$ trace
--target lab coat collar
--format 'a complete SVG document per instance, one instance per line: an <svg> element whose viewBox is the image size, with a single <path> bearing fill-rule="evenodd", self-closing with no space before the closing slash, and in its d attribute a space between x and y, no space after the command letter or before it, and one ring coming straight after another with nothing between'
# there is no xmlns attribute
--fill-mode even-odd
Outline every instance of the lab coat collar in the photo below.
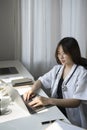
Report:
<svg viewBox="0 0 87 130"><path fill-rule="evenodd" d="M77 65L75 64L74 64L71 69L71 70L67 76L65 77L64 82L65 84L73 72ZM65 65L63 65L60 70L59 77L61 78L63 72L64 66Z"/></svg>

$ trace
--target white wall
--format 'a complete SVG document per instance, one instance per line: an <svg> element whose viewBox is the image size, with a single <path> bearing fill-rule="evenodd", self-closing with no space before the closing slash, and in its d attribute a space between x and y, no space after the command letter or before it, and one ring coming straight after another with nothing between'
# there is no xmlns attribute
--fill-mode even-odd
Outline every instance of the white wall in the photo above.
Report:
<svg viewBox="0 0 87 130"><path fill-rule="evenodd" d="M19 24L20 20L18 7L19 5L19 0L0 0L0 60L12 60L20 58L20 46L19 48L20 42L20 26Z"/></svg>

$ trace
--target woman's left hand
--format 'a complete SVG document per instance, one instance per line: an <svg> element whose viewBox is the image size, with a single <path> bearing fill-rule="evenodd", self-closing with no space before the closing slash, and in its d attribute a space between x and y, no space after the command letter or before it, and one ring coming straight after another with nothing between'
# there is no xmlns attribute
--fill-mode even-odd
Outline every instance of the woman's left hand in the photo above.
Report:
<svg viewBox="0 0 87 130"><path fill-rule="evenodd" d="M29 103L28 104L33 107L44 106L49 104L49 98L44 97L40 96L36 97Z"/></svg>

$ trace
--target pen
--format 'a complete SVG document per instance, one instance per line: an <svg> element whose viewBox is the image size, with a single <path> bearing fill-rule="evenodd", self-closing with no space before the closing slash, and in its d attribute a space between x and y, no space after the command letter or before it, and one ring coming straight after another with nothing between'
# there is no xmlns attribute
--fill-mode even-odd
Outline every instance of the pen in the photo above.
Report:
<svg viewBox="0 0 87 130"><path fill-rule="evenodd" d="M49 121L40 122L43 124L41 125L52 123L57 120L51 120Z"/></svg>

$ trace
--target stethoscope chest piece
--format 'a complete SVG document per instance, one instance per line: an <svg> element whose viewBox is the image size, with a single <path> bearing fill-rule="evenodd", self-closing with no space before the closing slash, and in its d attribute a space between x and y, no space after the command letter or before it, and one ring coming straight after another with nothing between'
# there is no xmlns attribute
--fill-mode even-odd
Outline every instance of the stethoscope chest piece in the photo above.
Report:
<svg viewBox="0 0 87 130"><path fill-rule="evenodd" d="M65 84L62 88L63 93L65 91L67 91L67 86Z"/></svg>

